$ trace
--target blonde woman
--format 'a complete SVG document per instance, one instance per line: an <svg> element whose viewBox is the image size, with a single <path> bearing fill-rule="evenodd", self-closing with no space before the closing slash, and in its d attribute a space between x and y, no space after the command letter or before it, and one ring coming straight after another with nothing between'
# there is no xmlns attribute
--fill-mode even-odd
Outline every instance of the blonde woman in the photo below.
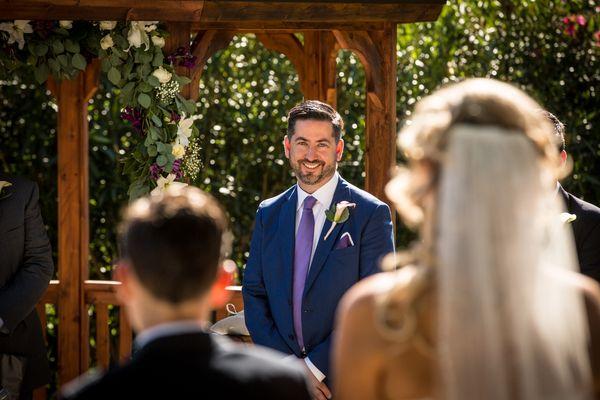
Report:
<svg viewBox="0 0 600 400"><path fill-rule="evenodd" d="M411 124L402 130L398 141L410 164L388 184L387 193L406 222L419 226L420 238L418 245L391 263L402 266L400 270L379 274L357 284L344 297L338 313L333 363L336 400L401 399L487 400L586 399L600 398L600 291L596 283L578 273L571 230L560 216L565 208L555 190L561 163L550 125L538 111L540 106L521 91L507 84L485 79L473 79L441 89L421 102L416 109Z"/></svg>

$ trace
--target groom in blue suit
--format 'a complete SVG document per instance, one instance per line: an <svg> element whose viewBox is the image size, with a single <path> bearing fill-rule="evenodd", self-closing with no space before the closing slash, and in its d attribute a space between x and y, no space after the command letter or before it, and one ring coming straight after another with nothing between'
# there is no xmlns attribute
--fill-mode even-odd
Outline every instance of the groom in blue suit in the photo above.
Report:
<svg viewBox="0 0 600 400"><path fill-rule="evenodd" d="M356 282L379 271L380 258L394 250L392 225L389 207L377 198L345 181L337 172L337 164L341 159L344 147L342 136L343 122L340 116L330 105L317 101L307 101L296 106L289 112L287 134L284 140L285 152L298 183L278 196L261 202L257 212L249 257L244 274L243 291L246 324L254 342L304 360L312 378L314 399L332 398L328 387L330 374L329 363L335 310L341 297Z"/></svg>

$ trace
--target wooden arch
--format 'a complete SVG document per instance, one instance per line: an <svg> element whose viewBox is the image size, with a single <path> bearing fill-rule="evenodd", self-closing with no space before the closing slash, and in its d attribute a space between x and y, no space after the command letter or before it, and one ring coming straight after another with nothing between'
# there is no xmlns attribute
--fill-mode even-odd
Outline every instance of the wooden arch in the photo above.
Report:
<svg viewBox="0 0 600 400"><path fill-rule="evenodd" d="M180 46L189 46L199 62L195 70L178 69L178 73L190 77L193 83L185 88L183 94L190 99L198 96L198 84L204 64L213 53L227 46L235 33L254 33L267 48L284 54L295 64L304 97L336 104L335 57L339 49L349 49L357 54L365 69L367 81L366 126L366 174L365 189L379 197L385 198L383 189L395 160L396 110L396 24L423 21L433 21L438 17L445 0L205 0L122 0L118 1L94 0L0 0L0 19L97 20L157 20L167 22L170 34L165 49L166 54ZM49 82L49 87L57 99L59 109L57 133L58 147L58 281L54 281L39 306L42 318L44 303L58 305L58 345L59 383L68 382L89 368L89 305L95 306L96 326L96 359L100 366L108 366L111 352L108 328L108 306L118 304L114 296L114 288L119 282L88 280L89 225L88 206L88 150L87 101L96 89L98 82L98 63L92 63L75 81ZM120 336L117 346L118 357L126 357L131 351L131 329L120 312ZM303 44L294 34L298 32L303 33ZM45 398L45 393L37 392L36 399Z"/></svg>

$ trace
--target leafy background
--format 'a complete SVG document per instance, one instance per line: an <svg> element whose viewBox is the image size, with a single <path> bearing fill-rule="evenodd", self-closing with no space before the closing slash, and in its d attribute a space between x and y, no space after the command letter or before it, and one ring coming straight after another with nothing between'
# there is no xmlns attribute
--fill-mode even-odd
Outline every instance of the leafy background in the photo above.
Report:
<svg viewBox="0 0 600 400"><path fill-rule="evenodd" d="M567 149L574 161L572 175L562 183L568 190L590 202L600 204L600 115L599 10L593 1L525 0L480 1L448 2L437 22L400 25L398 29L398 66L397 115L400 128L409 119L416 102L442 85L469 77L492 77L517 84L567 125ZM205 66L198 104L201 156L204 165L195 184L215 195L227 209L235 237L233 257L241 268L246 260L255 211L260 200L278 193L294 183L281 146L287 110L302 99L297 76L292 64L284 56L267 50L251 35L236 36L228 48L214 55ZM55 250L56 246L57 211L56 170L56 104L48 91L27 76L17 80L0 81L0 170L29 177L40 184L43 215ZM101 87L88 106L90 123L90 279L109 279L116 258L115 229L122 206L126 204L129 181L122 175L119 161L129 150L130 126L123 122L109 82L103 79ZM364 70L352 53L340 52L338 56L338 107L346 122L346 152L340 169L343 176L360 187L364 181L364 119L365 107ZM572 34L566 33L564 17L584 15L586 24L576 26ZM399 224L398 247L405 247L415 235Z"/></svg>

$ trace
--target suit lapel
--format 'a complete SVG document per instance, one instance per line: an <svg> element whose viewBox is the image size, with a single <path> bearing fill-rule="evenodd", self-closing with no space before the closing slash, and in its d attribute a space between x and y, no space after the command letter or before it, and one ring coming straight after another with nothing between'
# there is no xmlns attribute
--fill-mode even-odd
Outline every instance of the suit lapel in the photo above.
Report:
<svg viewBox="0 0 600 400"><path fill-rule="evenodd" d="M327 218L320 234L316 250L310 267L304 290L304 296L306 294L316 279L333 247L340 230L344 224L342 223L338 223L325 241L324 237L329 230L332 224ZM349 188L346 182L340 177L332 202L332 205L344 200L351 202L352 200Z"/></svg>
<svg viewBox="0 0 600 400"><path fill-rule="evenodd" d="M295 185L287 197L286 201L282 206L279 216L277 235L278 240L280 244L281 254L281 264L284 279L282 283L287 285L286 292L291 299L292 291L293 263L294 257L295 229L295 223L297 199L297 191Z"/></svg>

